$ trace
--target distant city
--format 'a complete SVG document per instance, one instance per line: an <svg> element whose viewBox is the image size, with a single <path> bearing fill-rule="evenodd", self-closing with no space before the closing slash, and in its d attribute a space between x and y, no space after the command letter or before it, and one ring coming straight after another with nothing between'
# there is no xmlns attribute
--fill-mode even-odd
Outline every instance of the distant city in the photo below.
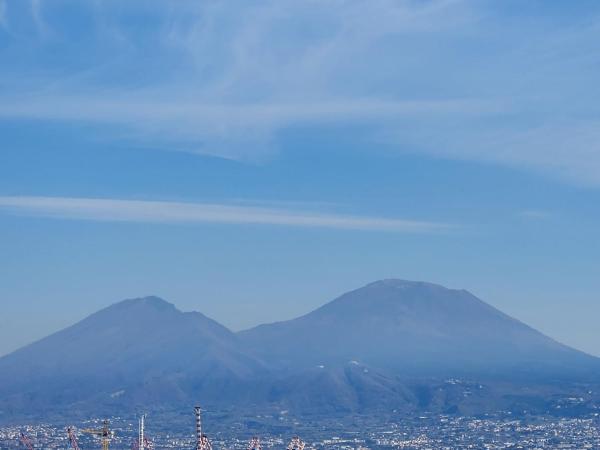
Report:
<svg viewBox="0 0 600 450"><path fill-rule="evenodd" d="M410 449L448 450L469 449L600 449L600 419L597 413L583 418L565 418L535 417L516 419L507 414L503 417L474 418L445 415L427 415L410 418L378 420L374 417L356 416L343 419L317 418L299 420L284 413L277 416L246 416L237 421L215 422L216 414L208 414L206 422L206 431L215 450L238 450L249 449L253 436L258 436L262 448L284 450L293 437L298 435L306 445L306 449L325 450ZM34 449L49 449L62 450L71 448L64 424L41 423L17 426L4 426L0 428L0 448L14 450L25 447L20 442L21 432L29 436ZM194 450L196 445L191 412L186 430L184 418L166 420L150 416L147 422L147 434L152 448ZM109 422L114 435L110 440L110 449L133 449L138 435L138 422L136 417L110 417ZM77 431L86 428L101 428L103 419L93 419L75 424L81 450L100 450L102 437L83 434Z"/></svg>

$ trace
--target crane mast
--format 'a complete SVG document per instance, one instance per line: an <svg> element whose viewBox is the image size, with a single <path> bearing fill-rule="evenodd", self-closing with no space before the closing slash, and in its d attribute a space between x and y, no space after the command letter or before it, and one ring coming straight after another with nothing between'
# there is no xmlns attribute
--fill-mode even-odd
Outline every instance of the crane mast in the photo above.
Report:
<svg viewBox="0 0 600 450"><path fill-rule="evenodd" d="M33 445L31 441L27 435L23 432L20 433L20 437L19 439L22 444L29 450L33 450Z"/></svg>
<svg viewBox="0 0 600 450"><path fill-rule="evenodd" d="M74 431L72 427L68 427L67 430L68 439L71 446L73 450L80 450Z"/></svg>
<svg viewBox="0 0 600 450"><path fill-rule="evenodd" d="M102 429L83 429L82 432L98 436L101 436L102 440L102 450L109 450L109 445L112 434L109 428L109 424L108 420L104 420Z"/></svg>

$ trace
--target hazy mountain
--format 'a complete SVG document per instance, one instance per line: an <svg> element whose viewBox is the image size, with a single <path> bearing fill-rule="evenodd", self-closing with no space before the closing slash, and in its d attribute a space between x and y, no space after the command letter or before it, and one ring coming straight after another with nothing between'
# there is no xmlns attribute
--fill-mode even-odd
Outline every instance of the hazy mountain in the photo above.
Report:
<svg viewBox="0 0 600 450"><path fill-rule="evenodd" d="M375 282L356 290L347 293L316 310L294 320L259 326L239 334L249 348L266 359L282 366L338 365L353 360L372 366L400 371L437 373L450 370L465 372L483 370L491 372L512 368L535 370L572 370L573 366L596 363L596 359L561 344L490 306L465 290L454 290L430 283L405 281L392 279Z"/></svg>
<svg viewBox="0 0 600 450"><path fill-rule="evenodd" d="M583 399L576 407L595 408L587 383L592 369L598 369L598 360L556 342L490 306L463 290L451 290L434 284L392 280L379 281L345 294L301 318L258 327L236 334L198 312L184 313L157 296L126 300L99 311L76 324L0 359L0 419L39 411L41 415L54 411L99 415L131 411L189 406L197 401L214 408L289 409L299 413L332 413L381 410L409 412L419 410L478 413L499 410L553 411L562 397ZM566 371L578 380L578 384L565 384L554 375ZM525 373L539 376L534 383L517 375ZM567 403L560 405L560 412L567 412ZM586 383L579 383L585 370Z"/></svg>
<svg viewBox="0 0 600 450"><path fill-rule="evenodd" d="M171 304L155 296L122 301L92 315L74 325L36 342L0 359L0 406L4 403L18 409L18 405L79 404L93 402L119 404L148 402L152 403L185 401L191 395L201 396L209 401L229 393L236 395L227 386L240 386L244 380L262 371L262 364L239 349L239 339L225 327L197 312L183 313Z"/></svg>

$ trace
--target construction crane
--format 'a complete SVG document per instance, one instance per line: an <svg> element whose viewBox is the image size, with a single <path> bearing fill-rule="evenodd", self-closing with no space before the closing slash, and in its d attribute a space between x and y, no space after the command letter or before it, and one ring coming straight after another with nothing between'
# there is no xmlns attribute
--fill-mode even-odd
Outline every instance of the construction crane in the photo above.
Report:
<svg viewBox="0 0 600 450"><path fill-rule="evenodd" d="M84 433L90 434L98 436L101 436L102 440L102 450L109 450L109 443L111 438L113 434L109 429L109 424L108 420L104 420L102 429L86 429L80 430Z"/></svg>
<svg viewBox="0 0 600 450"><path fill-rule="evenodd" d="M259 437L255 436L251 438L248 445L247 450L262 450L262 446L261 446Z"/></svg>
<svg viewBox="0 0 600 450"><path fill-rule="evenodd" d="M73 450L80 450L76 436L72 427L68 427L67 430L68 439L71 446Z"/></svg>
<svg viewBox="0 0 600 450"><path fill-rule="evenodd" d="M194 408L196 420L196 450L212 450L212 445L206 434L202 433L201 418L201 409L198 405Z"/></svg>
<svg viewBox="0 0 600 450"><path fill-rule="evenodd" d="M287 450L304 450L305 444L298 436L294 436L290 442L287 447Z"/></svg>
<svg viewBox="0 0 600 450"><path fill-rule="evenodd" d="M33 450L33 445L31 441L27 435L23 432L20 433L20 437L19 439L22 444L29 450Z"/></svg>

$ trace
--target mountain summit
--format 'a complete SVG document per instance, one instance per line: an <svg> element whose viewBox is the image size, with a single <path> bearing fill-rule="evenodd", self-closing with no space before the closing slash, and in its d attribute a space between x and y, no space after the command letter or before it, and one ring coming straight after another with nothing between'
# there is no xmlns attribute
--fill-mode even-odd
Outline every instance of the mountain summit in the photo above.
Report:
<svg viewBox="0 0 600 450"><path fill-rule="evenodd" d="M316 310L296 319L256 327L239 334L249 347L264 358L284 365L289 363L311 365L324 364L338 364L353 360L388 369L437 373L450 370L495 370L512 367L567 369L571 364L593 359L557 342L492 307L465 290L457 290L430 283L389 279L372 283L343 295Z"/></svg>

